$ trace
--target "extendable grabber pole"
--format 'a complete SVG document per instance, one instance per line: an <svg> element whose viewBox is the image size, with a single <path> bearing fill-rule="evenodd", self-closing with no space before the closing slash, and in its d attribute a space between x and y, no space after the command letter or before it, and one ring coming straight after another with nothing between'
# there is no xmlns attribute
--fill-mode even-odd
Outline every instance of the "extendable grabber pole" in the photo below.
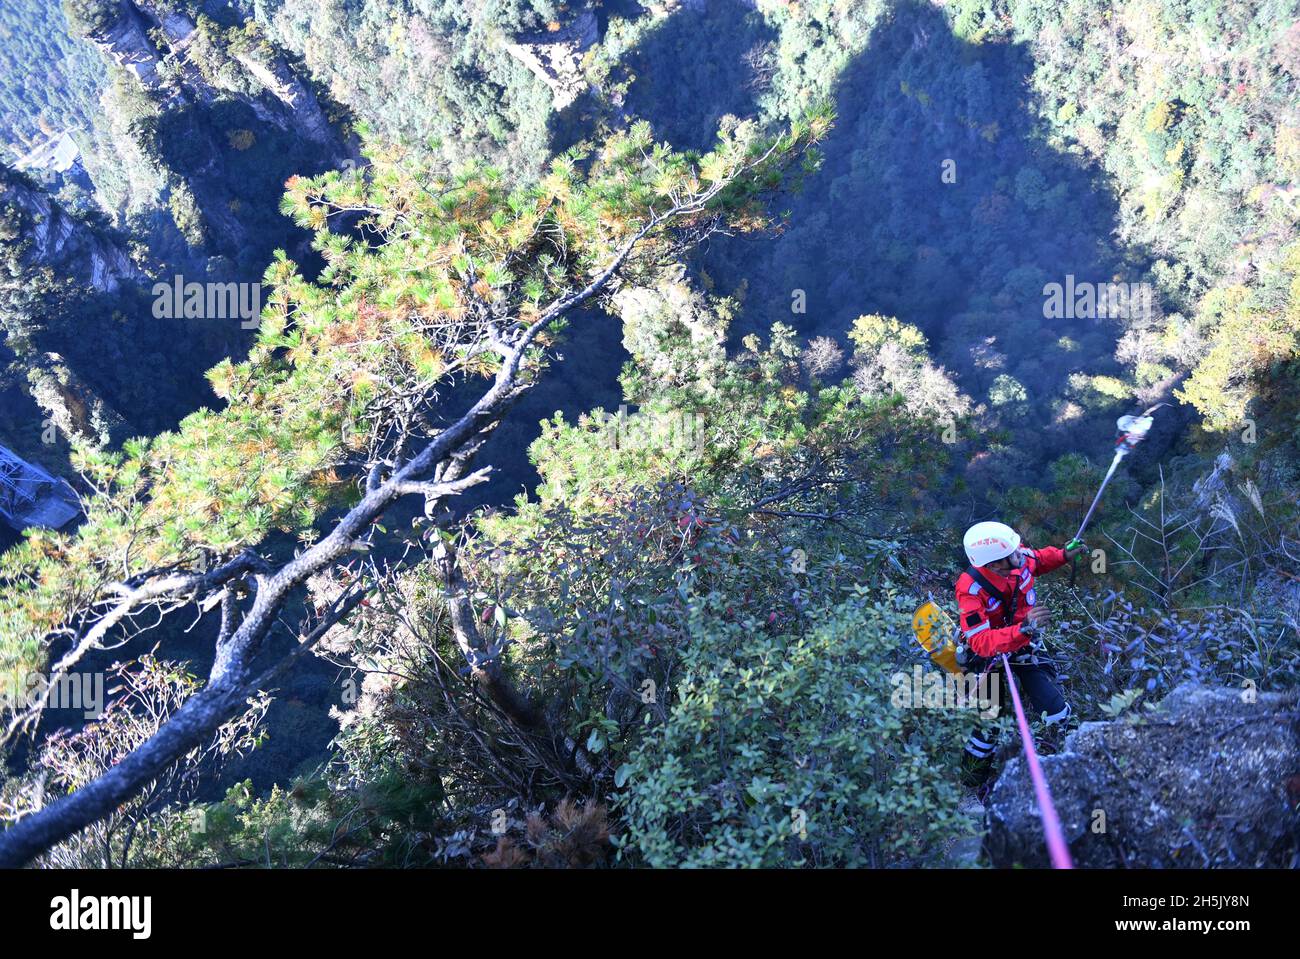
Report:
<svg viewBox="0 0 1300 959"><path fill-rule="evenodd" d="M1082 537L1098 505L1106 487L1116 471L1122 459L1138 445L1147 435L1153 423L1153 413L1159 408L1169 404L1159 403L1138 415L1127 415L1120 417L1117 421L1118 434L1115 442L1116 448L1115 454L1108 470L1074 538L1066 546L1067 550L1082 544ZM1074 567L1072 563L1071 581L1073 586L1074 574Z"/></svg>

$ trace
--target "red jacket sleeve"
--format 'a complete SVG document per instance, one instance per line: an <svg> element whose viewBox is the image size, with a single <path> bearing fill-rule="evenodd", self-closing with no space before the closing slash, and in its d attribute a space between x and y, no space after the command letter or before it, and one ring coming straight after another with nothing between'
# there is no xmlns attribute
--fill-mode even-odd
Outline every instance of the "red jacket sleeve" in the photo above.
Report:
<svg viewBox="0 0 1300 959"><path fill-rule="evenodd" d="M1052 547L1043 547L1032 551L1032 564L1030 571L1036 576L1051 572L1066 564L1068 559L1063 549Z"/></svg>
<svg viewBox="0 0 1300 959"><path fill-rule="evenodd" d="M996 629L990 625L982 592L974 596L962 587L970 581L964 577L957 587L960 628L965 641L976 655L989 658L1003 652L1013 652L1028 644L1031 640L1023 634L1018 623Z"/></svg>

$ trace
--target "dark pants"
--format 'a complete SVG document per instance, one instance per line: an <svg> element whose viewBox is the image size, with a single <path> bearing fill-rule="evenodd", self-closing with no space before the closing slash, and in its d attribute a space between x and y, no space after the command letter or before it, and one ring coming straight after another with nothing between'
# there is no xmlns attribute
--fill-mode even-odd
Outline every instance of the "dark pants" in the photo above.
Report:
<svg viewBox="0 0 1300 959"><path fill-rule="evenodd" d="M1057 684L1057 673L1053 663L1041 655L1032 657L1025 655L1018 660L1013 657L1011 661L1012 673L1019 685L1028 721L1040 718L1049 725L1067 722L1073 712ZM998 740L998 729L994 725L975 728L967 741L963 758L963 765L968 781L982 781L990 771ZM1000 706L1009 711L1014 710L1010 690L1002 690ZM1000 670L1006 680L999 656L991 668Z"/></svg>

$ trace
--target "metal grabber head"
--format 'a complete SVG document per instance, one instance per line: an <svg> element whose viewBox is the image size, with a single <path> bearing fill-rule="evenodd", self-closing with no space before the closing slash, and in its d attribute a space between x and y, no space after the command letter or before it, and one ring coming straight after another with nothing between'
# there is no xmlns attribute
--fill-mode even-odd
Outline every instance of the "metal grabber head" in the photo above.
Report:
<svg viewBox="0 0 1300 959"><path fill-rule="evenodd" d="M1146 437L1153 423L1153 414L1156 409L1169 404L1160 403L1137 415L1127 415L1120 417L1117 421L1118 434L1116 440L1116 447L1123 454L1130 452Z"/></svg>

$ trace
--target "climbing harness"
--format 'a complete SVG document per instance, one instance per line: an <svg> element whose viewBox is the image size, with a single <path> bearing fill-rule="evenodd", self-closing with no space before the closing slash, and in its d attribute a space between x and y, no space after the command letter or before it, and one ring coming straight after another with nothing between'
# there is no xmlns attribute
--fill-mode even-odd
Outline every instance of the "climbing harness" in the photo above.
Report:
<svg viewBox="0 0 1300 959"><path fill-rule="evenodd" d="M1015 583L1012 583L1010 593L1005 593L993 585L980 568L969 565L965 572L991 596L998 600L1005 612L1005 621L1007 625L1014 624L1019 596ZM986 672L991 662L989 658L981 657L972 650L963 636L957 646L956 661L962 668L975 672Z"/></svg>
<svg viewBox="0 0 1300 959"><path fill-rule="evenodd" d="M1001 658L1011 692L1027 763L1030 773L1053 867L1057 869L1072 869L1073 865L1046 779L1039 763L1032 736L1012 673L1007 654L1002 653Z"/></svg>

